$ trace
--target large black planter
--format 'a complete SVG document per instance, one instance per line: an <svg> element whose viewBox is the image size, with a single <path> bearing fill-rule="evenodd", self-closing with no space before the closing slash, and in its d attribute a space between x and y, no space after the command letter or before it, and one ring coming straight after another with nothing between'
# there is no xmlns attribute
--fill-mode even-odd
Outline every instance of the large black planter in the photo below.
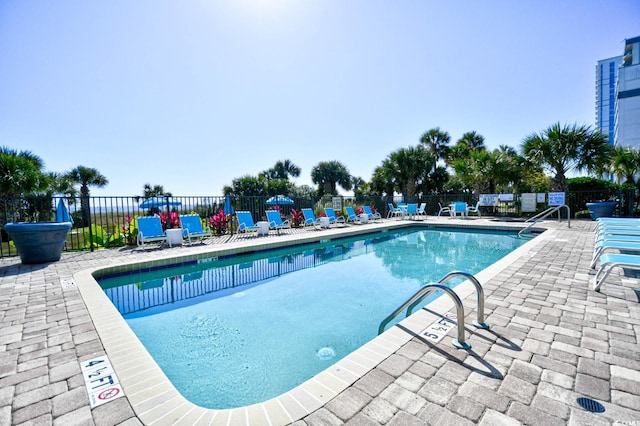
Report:
<svg viewBox="0 0 640 426"><path fill-rule="evenodd" d="M617 202L596 202L592 203L585 203L591 217L593 221L594 220L600 217L612 217L614 210L617 205Z"/></svg>
<svg viewBox="0 0 640 426"><path fill-rule="evenodd" d="M14 242L20 256L22 263L27 264L52 262L60 260L63 247L68 233L72 226L70 222L22 222L20 223L7 223L4 228Z"/></svg>

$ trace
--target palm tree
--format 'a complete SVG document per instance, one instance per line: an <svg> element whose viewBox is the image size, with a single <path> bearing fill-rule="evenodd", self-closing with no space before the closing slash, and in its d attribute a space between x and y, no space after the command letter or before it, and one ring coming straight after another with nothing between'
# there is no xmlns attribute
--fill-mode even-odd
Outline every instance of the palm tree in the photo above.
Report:
<svg viewBox="0 0 640 426"><path fill-rule="evenodd" d="M616 147L613 151L612 155L611 172L617 179L619 183L624 180L624 183L635 184L637 175L640 168L640 151L630 147Z"/></svg>
<svg viewBox="0 0 640 426"><path fill-rule="evenodd" d="M436 157L436 161L433 169L434 173L437 166L437 160L441 159L445 160L448 156L449 149L450 135L446 132L441 131L438 126L425 132L419 139L419 143L423 145Z"/></svg>
<svg viewBox="0 0 640 426"><path fill-rule="evenodd" d="M449 149L448 161L452 163L457 160L461 159L468 158L472 152L486 149L483 136L474 131L464 133L454 146Z"/></svg>
<svg viewBox="0 0 640 426"><path fill-rule="evenodd" d="M373 172L371 183L371 187L372 191L379 195L385 194L387 196L394 196L394 183L392 179L392 173L393 171L391 167L387 167L386 160L382 165L375 168Z"/></svg>
<svg viewBox="0 0 640 426"><path fill-rule="evenodd" d="M367 192L369 187L368 183L362 178L361 177L353 176L351 180L352 182L352 188L356 197L363 196L365 192Z"/></svg>
<svg viewBox="0 0 640 426"><path fill-rule="evenodd" d="M239 197L246 196L267 196L267 180L262 176L255 177L249 175L245 175L241 177L233 179L231 186L225 186L223 189L224 195L230 195Z"/></svg>
<svg viewBox="0 0 640 426"><path fill-rule="evenodd" d="M40 192L47 190L50 181L43 171L44 165L43 161L37 156L29 151L22 151L18 152L7 147L0 147L0 194L7 196L18 196Z"/></svg>
<svg viewBox="0 0 640 426"><path fill-rule="evenodd" d="M143 198L147 198L159 196L172 196L172 194L168 192L165 192L163 186L161 185L157 185L151 186L151 184L147 183L145 183L143 187Z"/></svg>
<svg viewBox="0 0 640 426"><path fill-rule="evenodd" d="M319 196L326 194L337 194L337 184L347 191L352 188L351 176L348 170L344 165L337 161L333 160L328 162L321 162L314 166L311 173L312 182L318 186L317 192Z"/></svg>
<svg viewBox="0 0 640 426"><path fill-rule="evenodd" d="M526 136L522 143L523 154L528 160L545 168L553 174L554 191L566 191L568 187L566 174L572 170L580 171L585 170L589 173L601 170L604 164L610 163L612 148L606 136L588 126L575 124L571 125L556 123L539 133Z"/></svg>
<svg viewBox="0 0 640 426"><path fill-rule="evenodd" d="M282 179L287 180L291 177L300 177L301 169L290 160L287 159L283 161L277 161L272 169L275 173L275 177L278 179Z"/></svg>
<svg viewBox="0 0 640 426"><path fill-rule="evenodd" d="M502 147L493 151L489 151L482 149L471 151L469 157L455 160L452 164L457 176L467 189L473 190L476 193L494 193L498 190L506 189L522 180L523 176L522 171L524 170L521 166L522 162L515 150Z"/></svg>
<svg viewBox="0 0 640 426"><path fill-rule="evenodd" d="M433 169L437 159L432 152L421 147L410 147L400 149L391 153L383 163L381 167L383 175L391 182L393 182L393 190L403 194L405 201L414 199L420 193L430 192L434 188L434 183L431 177L437 172L437 168Z"/></svg>
<svg viewBox="0 0 640 426"><path fill-rule="evenodd" d="M107 178L101 174L97 169L83 166L80 165L68 172L65 176L75 185L80 185L81 204L81 208L85 225L89 223L89 217L90 213L89 200L90 193L89 186L102 187L106 186L108 182Z"/></svg>

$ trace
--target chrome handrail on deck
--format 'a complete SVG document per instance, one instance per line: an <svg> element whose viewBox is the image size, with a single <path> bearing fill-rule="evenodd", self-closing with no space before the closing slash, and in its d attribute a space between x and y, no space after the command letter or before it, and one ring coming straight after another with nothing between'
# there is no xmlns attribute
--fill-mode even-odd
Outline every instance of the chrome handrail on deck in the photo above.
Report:
<svg viewBox="0 0 640 426"><path fill-rule="evenodd" d="M406 316L410 315L418 304L430 295L433 291L438 290L442 291L451 297L456 307L458 330L458 338L453 340L453 345L462 349L468 349L472 346L465 341L464 330L464 308L461 300L454 290L441 284L453 278L460 276L467 278L473 283L477 291L478 309L478 319L472 323L479 328L488 329L489 325L484 322L484 292L480 283L474 276L468 273L460 271L452 271L446 275L437 283L430 283L422 287L413 295L382 321L379 326L378 334L382 334L389 322L390 322L406 309Z"/></svg>
<svg viewBox="0 0 640 426"><path fill-rule="evenodd" d="M530 224L518 232L518 237L522 236L522 232L523 233L536 224L537 220L541 220L547 217L556 212L558 213L558 221L561 221L560 212L561 208L566 208L567 212L568 226L570 229L570 208L566 205L560 205L558 206L554 206L548 208L542 212L526 220L525 223L530 222Z"/></svg>
<svg viewBox="0 0 640 426"><path fill-rule="evenodd" d="M473 321L473 325L479 328L488 329L489 325L484 322L484 291L479 281L475 277L475 276L469 273L461 271L452 271L438 281L439 284L443 284L453 278L458 277L463 277L469 280L475 287L477 295L477 320ZM428 296L423 296L408 307L406 316L413 314L413 309L423 300Z"/></svg>

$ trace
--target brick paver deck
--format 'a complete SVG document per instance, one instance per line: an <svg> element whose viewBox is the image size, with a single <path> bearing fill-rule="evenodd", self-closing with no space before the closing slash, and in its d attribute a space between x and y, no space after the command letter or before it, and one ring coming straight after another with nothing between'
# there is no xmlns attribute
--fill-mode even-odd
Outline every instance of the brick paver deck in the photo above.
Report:
<svg viewBox="0 0 640 426"><path fill-rule="evenodd" d="M298 425L380 425L466 425L564 424L579 425L640 424L640 327L639 280L616 269L597 294L589 284L594 272L588 267L593 247L593 222L574 221L568 229L566 223L544 222L551 230L533 249L502 268L484 284L486 295L485 314L491 330L477 329L470 324L476 313L467 313L467 340L473 345L469 351L454 349L448 337L435 345L418 333L397 351L319 409L294 423ZM68 282L77 271L160 256L202 252L210 247L194 246L153 251L109 250L91 253L65 253L61 261L42 265L20 265L18 257L0 260L0 425L37 424L86 425L142 424L128 398L120 398L91 410L79 362L106 353L78 288ZM578 404L579 398L586 398L602 412L590 412ZM231 242L213 241L230 246L251 244L251 239L237 239ZM476 307L472 297L464 306ZM466 222L447 219L449 224ZM492 223L483 219L472 223ZM443 219L428 219L441 224Z"/></svg>

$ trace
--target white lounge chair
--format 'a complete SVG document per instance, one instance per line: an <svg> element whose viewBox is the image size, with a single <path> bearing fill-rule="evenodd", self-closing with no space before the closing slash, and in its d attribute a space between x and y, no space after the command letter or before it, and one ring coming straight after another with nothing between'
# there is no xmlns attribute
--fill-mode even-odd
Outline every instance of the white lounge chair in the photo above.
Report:
<svg viewBox="0 0 640 426"><path fill-rule="evenodd" d="M466 211L467 216L471 213L475 213L479 216L477 217L481 217L481 213L479 209L480 205L480 204L479 200L474 207L467 207L467 213Z"/></svg>
<svg viewBox="0 0 640 426"><path fill-rule="evenodd" d="M438 210L437 216L441 216L441 214L445 213L449 213L449 215L451 210L450 206L442 206L442 204L440 203L438 203L439 207L439 212Z"/></svg>
<svg viewBox="0 0 640 426"><path fill-rule="evenodd" d="M387 214L387 218L390 218L394 216L398 216L402 214L399 210L400 209L395 208L393 204L392 203L388 203L389 210Z"/></svg>

